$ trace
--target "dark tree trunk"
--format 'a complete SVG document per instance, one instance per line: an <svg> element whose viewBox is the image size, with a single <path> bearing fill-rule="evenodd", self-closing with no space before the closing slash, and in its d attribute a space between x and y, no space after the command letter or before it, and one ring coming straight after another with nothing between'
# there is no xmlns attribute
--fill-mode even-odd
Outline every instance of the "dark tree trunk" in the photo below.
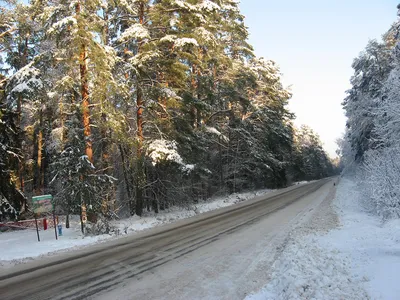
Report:
<svg viewBox="0 0 400 300"><path fill-rule="evenodd" d="M143 93L140 80L138 80L136 96L137 97L136 101L137 111L136 118L137 116L137 143L138 141L137 150L137 154L136 177L136 214L141 216L143 212L144 196L145 177L144 162L143 143L144 139L143 132L143 120L144 104ZM140 3L139 12L139 23L143 25L144 23L144 3ZM142 41L140 39L138 42L138 55L141 51Z"/></svg>
<svg viewBox="0 0 400 300"><path fill-rule="evenodd" d="M126 158L125 151L121 145L119 145L119 149L121 157L122 163L123 173L125 184L126 191L128 196L128 199L130 214L132 217L135 213L135 210L136 206L134 196L133 198L133 193L131 189L131 181L132 183L131 177L128 172L130 172L128 170Z"/></svg>

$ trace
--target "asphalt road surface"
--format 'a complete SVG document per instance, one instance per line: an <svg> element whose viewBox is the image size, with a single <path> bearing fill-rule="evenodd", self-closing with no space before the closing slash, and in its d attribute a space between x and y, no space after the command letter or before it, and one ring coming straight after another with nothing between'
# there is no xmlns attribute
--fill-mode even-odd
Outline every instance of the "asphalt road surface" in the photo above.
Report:
<svg viewBox="0 0 400 300"><path fill-rule="evenodd" d="M230 299L242 299L248 291L238 285L252 281L251 287L258 287L263 283L258 281L260 270L255 273L256 263L250 273L249 267L257 256L255 252L272 244L271 240L260 243L274 232L274 236L301 213L315 208L314 202L322 201L322 190L331 190L335 179L331 178L303 185L294 186L229 207L199 215L188 219L109 242L96 245L88 248L38 260L9 269L0 271L0 299L114 299L203 299L207 298Z"/></svg>

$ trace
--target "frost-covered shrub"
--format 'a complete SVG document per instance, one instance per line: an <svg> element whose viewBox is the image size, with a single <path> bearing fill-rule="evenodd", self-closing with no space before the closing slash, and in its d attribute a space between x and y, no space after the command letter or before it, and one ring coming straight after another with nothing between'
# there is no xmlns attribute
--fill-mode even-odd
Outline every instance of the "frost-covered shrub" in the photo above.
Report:
<svg viewBox="0 0 400 300"><path fill-rule="evenodd" d="M160 139L152 141L149 145L148 150L148 155L152 161L153 167L164 162L173 162L179 165L183 171L188 172L192 171L195 166L191 164L185 164L181 156L178 151L177 144L175 141L171 141Z"/></svg>
<svg viewBox="0 0 400 300"><path fill-rule="evenodd" d="M100 215L99 215L96 222L94 223L88 222L86 225L86 235L96 235L109 234L115 231L115 229L106 218Z"/></svg>
<svg viewBox="0 0 400 300"><path fill-rule="evenodd" d="M385 148L381 150L368 151L365 156L363 185L365 194L369 199L376 213L386 219L400 217L400 146L394 146L396 147Z"/></svg>
<svg viewBox="0 0 400 300"><path fill-rule="evenodd" d="M0 192L0 221L7 220L12 220L17 218L18 214L17 210L7 201L7 199L2 196Z"/></svg>

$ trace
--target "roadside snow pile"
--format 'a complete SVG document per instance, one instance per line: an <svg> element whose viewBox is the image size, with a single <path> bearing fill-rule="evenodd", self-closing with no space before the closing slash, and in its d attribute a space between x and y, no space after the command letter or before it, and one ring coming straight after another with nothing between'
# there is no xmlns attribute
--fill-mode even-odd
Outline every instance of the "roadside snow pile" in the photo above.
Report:
<svg viewBox="0 0 400 300"><path fill-rule="evenodd" d="M337 250L332 250L328 251L318 246L318 237L305 237L301 238L294 238L289 242L280 257L274 264L270 282L258 294L249 296L245 299L252 300L307 299L366 299L367 295L359 286L358 282L354 281L348 270L349 260L337 260Z"/></svg>
<svg viewBox="0 0 400 300"><path fill-rule="evenodd" d="M313 180L311 181L301 181L294 183L297 185L305 184L315 182L318 180Z"/></svg>
<svg viewBox="0 0 400 300"><path fill-rule="evenodd" d="M383 224L378 217L367 214L362 207L362 194L355 182L344 177L340 182L333 205L335 210L339 216L341 226L326 233L317 230L330 222L328 213L318 212L311 221L315 230L313 233L307 225L292 234L283 250L273 264L269 283L259 293L248 296L245 300L286 299L383 299L388 300L397 299L400 292L400 286L398 282L398 271L400 267L400 219ZM318 221L322 223L317 227Z"/></svg>
<svg viewBox="0 0 400 300"><path fill-rule="evenodd" d="M173 207L166 211L156 214L153 212L146 213L141 217L136 216L112 222L112 226L118 228L120 233L128 234L131 232L135 232L174 222L178 220L189 218L199 214L225 207L226 207L248 200L257 196L265 195L273 191L266 189L257 191L244 193L236 193L230 195L207 200L207 201L194 204L186 209L184 209L177 207Z"/></svg>
<svg viewBox="0 0 400 300"><path fill-rule="evenodd" d="M80 224L78 216L72 216L70 222L70 228L66 229L64 220L60 219L60 223L63 224L63 235L57 240L55 240L54 228L50 228L46 231L40 230L40 242L37 241L36 231L32 229L0 233L0 264L0 268L15 265L53 252L73 250L113 238L117 238L119 235L132 233L191 217L197 214L233 205L240 202L271 192L271 190L260 190L252 192L231 195L208 200L207 202L202 202L187 209L174 207L167 211L162 212L157 215L153 213L146 214L142 217L135 216L130 218L111 222L109 225L116 229L112 233L95 236L83 236L81 232Z"/></svg>

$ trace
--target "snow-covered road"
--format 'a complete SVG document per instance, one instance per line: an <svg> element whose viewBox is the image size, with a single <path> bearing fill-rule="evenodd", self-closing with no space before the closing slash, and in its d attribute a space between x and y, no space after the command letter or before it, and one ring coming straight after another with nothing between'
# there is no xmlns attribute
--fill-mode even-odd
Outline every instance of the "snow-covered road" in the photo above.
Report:
<svg viewBox="0 0 400 300"><path fill-rule="evenodd" d="M271 266L281 255L287 242L298 227L310 221L318 210L320 205L324 200L330 201L334 195L333 181L329 181L319 189L284 208L273 213L249 225L210 244L200 248L177 259L137 278L124 281L120 286L92 299L195 299L224 299L228 300L243 299L253 291L260 289L270 278L269 270Z"/></svg>
<svg viewBox="0 0 400 300"><path fill-rule="evenodd" d="M193 218L117 240L72 253L68 253L61 257L51 257L46 260L38 260L26 265L19 265L12 269L13 275L5 274L0 277L0 294L7 299L19 299L28 295L30 299L162 299L242 299L251 292L260 289L270 278L269 268L281 255L292 234L300 226L311 220L321 203L333 196L333 179L294 187L272 193L268 196L261 196L234 206L197 216Z"/></svg>

